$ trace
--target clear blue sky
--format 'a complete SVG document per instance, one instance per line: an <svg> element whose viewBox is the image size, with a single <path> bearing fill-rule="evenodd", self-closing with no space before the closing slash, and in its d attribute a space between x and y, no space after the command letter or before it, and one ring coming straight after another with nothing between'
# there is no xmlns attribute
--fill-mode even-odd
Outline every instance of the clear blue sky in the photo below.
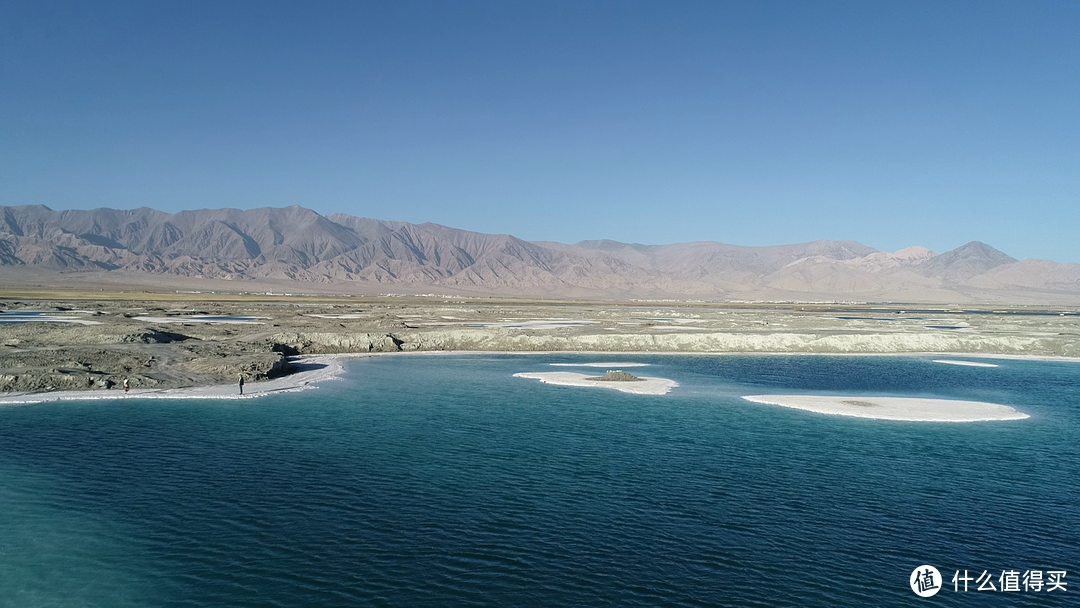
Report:
<svg viewBox="0 0 1080 608"><path fill-rule="evenodd" d="M51 2L8 0L0 3L0 204L44 204L57 209L149 206L169 211L207 207L307 206L317 211L421 222L563 242L599 238L648 243L708 240L753 245L850 238L887 251L918 243L940 251L980 239L1012 255L1080 263L1080 2L564 2Z"/></svg>

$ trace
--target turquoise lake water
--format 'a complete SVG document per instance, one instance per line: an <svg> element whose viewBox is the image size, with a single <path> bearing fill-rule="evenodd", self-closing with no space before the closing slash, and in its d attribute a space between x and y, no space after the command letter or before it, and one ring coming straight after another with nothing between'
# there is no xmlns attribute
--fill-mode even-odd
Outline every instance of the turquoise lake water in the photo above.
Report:
<svg viewBox="0 0 1080 608"><path fill-rule="evenodd" d="M515 372L580 371L548 363L612 360L611 356L497 356L384 357L351 361L346 377L313 391L240 401L125 400L0 407L0 606L780 606L1067 606L1080 594L1080 364L996 359L997 369L932 364L931 357L621 356L617 360L651 363L633 373L671 378L682 385L666 396L641 396L594 388L559 387L512 377ZM781 392L957 398L1005 403L1031 415L1028 420L954 424L881 421L838 417L745 402L739 395ZM1067 593L955 593L949 580L957 569L997 576L1004 570L1066 570ZM936 566L948 581L936 598L920 599L908 587L909 573L922 563Z"/></svg>

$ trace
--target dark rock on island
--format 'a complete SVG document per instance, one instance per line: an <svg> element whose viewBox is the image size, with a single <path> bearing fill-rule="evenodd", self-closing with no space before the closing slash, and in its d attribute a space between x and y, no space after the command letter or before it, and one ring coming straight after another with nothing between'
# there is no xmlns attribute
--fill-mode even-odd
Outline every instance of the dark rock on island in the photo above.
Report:
<svg viewBox="0 0 1080 608"><path fill-rule="evenodd" d="M643 381L643 379L622 371L620 370L608 370L604 376L600 377L589 377L585 380L598 381L618 382L637 381Z"/></svg>

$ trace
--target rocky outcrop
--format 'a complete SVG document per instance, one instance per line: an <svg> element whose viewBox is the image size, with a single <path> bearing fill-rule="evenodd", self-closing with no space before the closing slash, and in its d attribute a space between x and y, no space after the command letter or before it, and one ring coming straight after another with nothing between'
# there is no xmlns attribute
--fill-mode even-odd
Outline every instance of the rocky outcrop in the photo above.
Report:
<svg viewBox="0 0 1080 608"><path fill-rule="evenodd" d="M338 332L298 332L294 333L280 333L272 335L268 339L273 348L298 354L327 354L381 352L397 352L402 350L403 340L390 333L385 334Z"/></svg>
<svg viewBox="0 0 1080 608"><path fill-rule="evenodd" d="M155 329L149 329L147 330L127 335L122 338L119 342L137 342L147 344L166 344L176 342L180 342L192 339L190 336L174 332Z"/></svg>
<svg viewBox="0 0 1080 608"><path fill-rule="evenodd" d="M118 384L116 379L106 374L73 370L65 370L52 369L44 370L25 371L20 373L0 373L0 392L32 392L62 390L87 390L115 388Z"/></svg>
<svg viewBox="0 0 1080 608"><path fill-rule="evenodd" d="M608 382L630 382L643 381L643 379L622 371L620 370L608 370L603 377L587 377L586 380Z"/></svg>
<svg viewBox="0 0 1080 608"><path fill-rule="evenodd" d="M56 390L109 389L120 385L126 377L142 386L154 386L158 382L145 374L150 370L153 360L151 355L98 348L74 347L73 348L37 350L15 349L0 350L0 391L39 391Z"/></svg>
<svg viewBox="0 0 1080 608"><path fill-rule="evenodd" d="M236 381L238 375L243 375L246 381L252 381L263 380L283 375L289 372L290 364L287 357L278 353L267 353L235 356L198 358L188 362L183 365L190 373L214 379L218 379L220 383L230 383Z"/></svg>

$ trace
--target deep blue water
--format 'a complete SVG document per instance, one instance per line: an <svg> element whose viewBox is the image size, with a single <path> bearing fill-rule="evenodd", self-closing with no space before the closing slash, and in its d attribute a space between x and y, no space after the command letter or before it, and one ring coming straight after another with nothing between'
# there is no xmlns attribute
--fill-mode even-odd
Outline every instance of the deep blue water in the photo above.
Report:
<svg viewBox="0 0 1080 608"><path fill-rule="evenodd" d="M0 408L0 606L677 606L1070 605L1080 590L1080 364L1001 360L995 369L933 364L929 357L625 356L654 365L633 372L674 378L682 385L667 396L634 396L601 389L552 386L510 377L515 372L560 370L547 363L612 360L607 357L509 356L384 357L351 362L348 377L314 391L243 401L156 401L74 402ZM766 392L873 394L977 399L1009 404L1031 415L1028 420L961 424L892 422L827 416L742 401L740 395ZM935 565L949 580L957 568L972 572L1034 569L1067 571L1067 593L953 593L951 583L933 599L920 600L908 588L908 574L921 563Z"/></svg>

